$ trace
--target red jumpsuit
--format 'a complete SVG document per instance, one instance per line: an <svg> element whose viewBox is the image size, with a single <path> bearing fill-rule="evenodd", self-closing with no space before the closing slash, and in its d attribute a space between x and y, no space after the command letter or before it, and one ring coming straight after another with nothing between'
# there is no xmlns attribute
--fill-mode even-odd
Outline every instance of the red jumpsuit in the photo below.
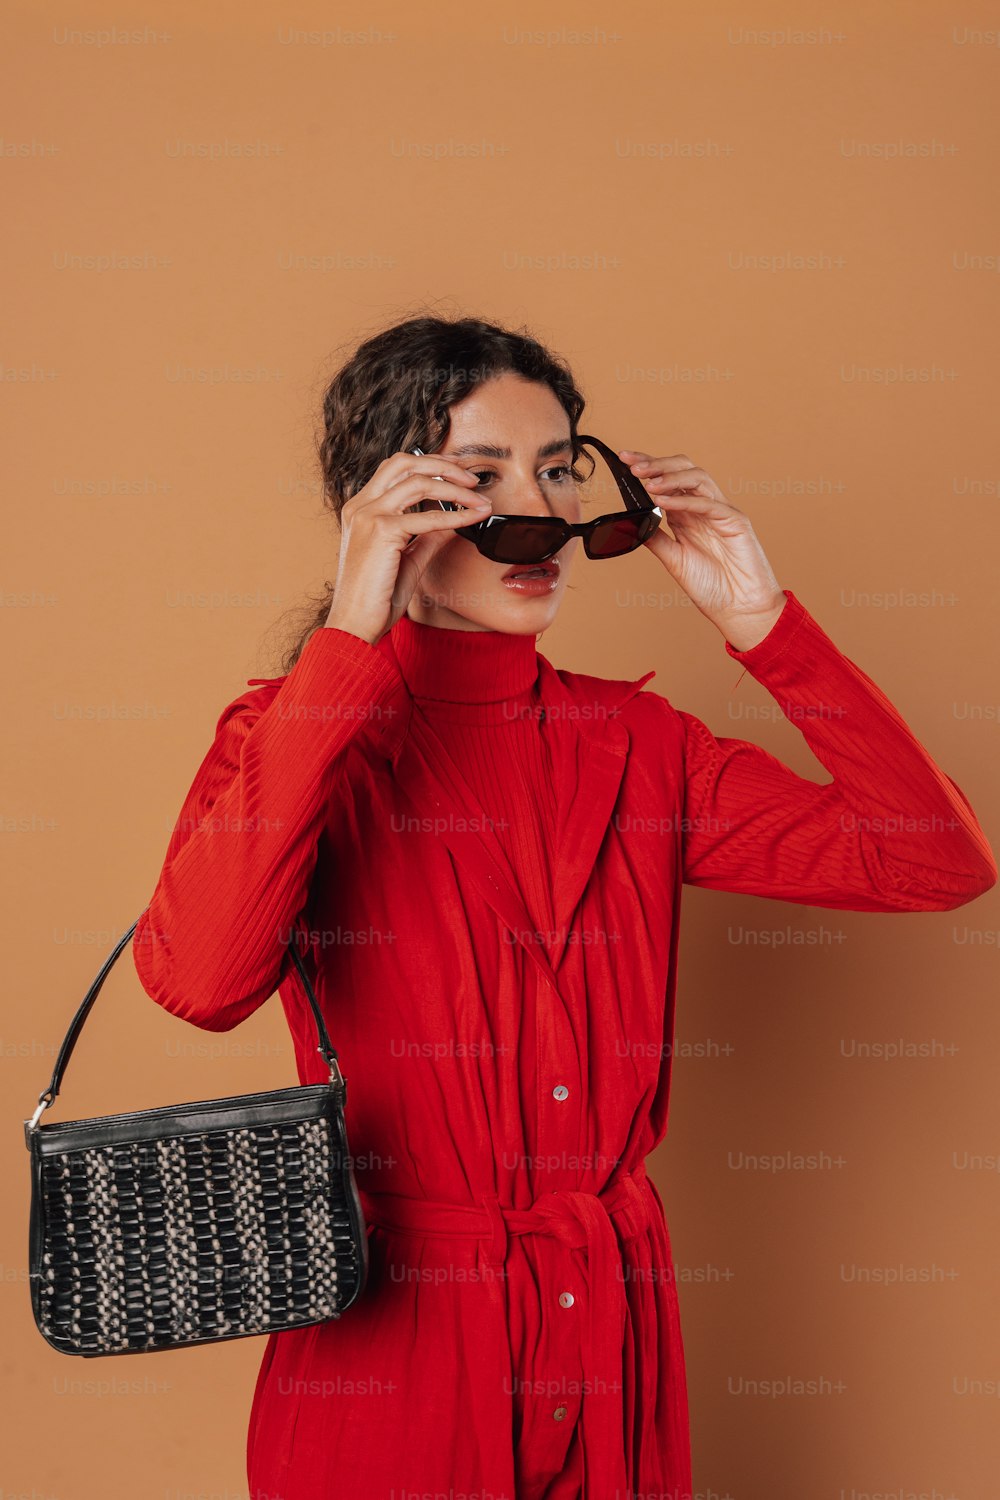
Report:
<svg viewBox="0 0 1000 1500"><path fill-rule="evenodd" d="M268 1338L251 1409L247 1455L251 1500L399 1500L414 1493L498 1500L629 1500L637 1494L684 1500L692 1491L684 1359L670 1241L661 1200L643 1165L666 1135L682 883L836 909L891 912L953 910L994 885L998 866L970 805L871 680L843 654L789 589L787 605L764 641L744 653L724 646L770 692L833 779L822 784L800 777L758 745L721 736L644 685L554 669L529 636L433 629L403 618L376 646L332 627L316 631L287 677L255 680L224 711L186 799L132 950L143 989L169 1011L211 1031L236 1027L278 989L292 1032L301 1082L326 1079L305 997L285 945L295 924L311 936L304 954L348 1083L346 1121L369 1234L371 1269L367 1292L341 1319Z"/></svg>

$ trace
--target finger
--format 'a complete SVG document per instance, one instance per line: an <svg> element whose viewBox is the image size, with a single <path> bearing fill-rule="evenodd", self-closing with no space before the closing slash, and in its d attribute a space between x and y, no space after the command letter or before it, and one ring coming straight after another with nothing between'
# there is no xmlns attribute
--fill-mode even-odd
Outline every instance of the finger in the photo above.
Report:
<svg viewBox="0 0 1000 1500"><path fill-rule="evenodd" d="M668 519L673 515L681 516L686 514L694 516L702 516L707 519L732 520L736 514L735 509L724 502L718 501L712 497L682 494L673 494L656 498L658 507Z"/></svg>
<svg viewBox="0 0 1000 1500"><path fill-rule="evenodd" d="M410 512L389 515L386 519L390 521L399 538L407 544L415 538L430 533L453 530L456 526L465 526L484 519L491 513L491 507L485 503L466 506L459 510L444 512L440 511Z"/></svg>
<svg viewBox="0 0 1000 1500"><path fill-rule="evenodd" d="M655 555L674 578L679 580L679 576L684 563L684 548L678 541L663 532L662 527L642 544Z"/></svg>
<svg viewBox="0 0 1000 1500"><path fill-rule="evenodd" d="M654 473L673 472L696 467L686 455L673 455L660 458L651 458L647 456L639 461L630 464L630 468L641 477Z"/></svg>
<svg viewBox="0 0 1000 1500"><path fill-rule="evenodd" d="M657 496L671 495L681 492L697 494L716 500L722 504L729 504L714 480L702 470L692 469L648 478L644 477L641 481L644 487L650 495Z"/></svg>
<svg viewBox="0 0 1000 1500"><path fill-rule="evenodd" d="M374 500L378 510L405 510L426 500L430 502L446 501L465 506L471 503L490 503L485 493L475 494L478 483L460 485L442 477L438 478L424 474L417 474L407 476L391 486Z"/></svg>
<svg viewBox="0 0 1000 1500"><path fill-rule="evenodd" d="M471 472L454 459L439 453L414 454L407 451L400 451L383 460L376 470L376 474L381 470L391 472L396 479L410 473L419 472L439 473L444 467L462 475Z"/></svg>
<svg viewBox="0 0 1000 1500"><path fill-rule="evenodd" d="M413 537L401 551L399 567L391 601L392 607L405 609L407 602L417 588L421 579L435 556L450 540L449 532L444 531Z"/></svg>
<svg viewBox="0 0 1000 1500"><path fill-rule="evenodd" d="M697 491L700 487L714 497L721 498L721 495L710 476L697 469L690 469L667 474L644 477L641 482L647 490L652 491L673 493L679 490Z"/></svg>
<svg viewBox="0 0 1000 1500"><path fill-rule="evenodd" d="M400 554L400 562L392 598L393 607L404 606L436 553L445 545L448 539L446 535L433 534L414 536Z"/></svg>
<svg viewBox="0 0 1000 1500"><path fill-rule="evenodd" d="M368 499L378 499L408 479L425 479L438 483L459 484L465 491L478 486L478 479L474 473L457 462L439 455L422 455L396 454L381 464L366 489L372 489Z"/></svg>

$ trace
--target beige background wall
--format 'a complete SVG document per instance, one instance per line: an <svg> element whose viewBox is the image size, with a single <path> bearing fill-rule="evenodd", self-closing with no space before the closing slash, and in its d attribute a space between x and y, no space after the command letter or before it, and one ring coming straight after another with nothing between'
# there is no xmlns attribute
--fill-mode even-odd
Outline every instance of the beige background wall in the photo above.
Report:
<svg viewBox="0 0 1000 1500"><path fill-rule="evenodd" d="M7 684L3 816L7 965L1 1054L7 1206L2 1231L3 1408L11 1426L0 1457L0 1494L75 1500L245 1495L244 1436L262 1340L139 1359L76 1361L49 1351L31 1322L26 1273L28 1162L21 1135L71 1013L106 955L149 898L178 808L222 709L252 676L276 673L273 622L335 568L335 542L320 509L310 435L339 348L422 304L528 326L570 359L588 395L586 426L617 446L692 455L751 516L780 578L891 698L997 840L997 286L997 10L983 5L653 5L478 8L463 4L364 7L35 3L9 7L0 165L6 187L4 385L8 517L2 580ZM840 913L687 890L671 1132L650 1165L668 1210L681 1287L699 1493L737 1500L852 1500L873 1493L988 1500L997 1475L997 981L1000 892L953 913L901 916ZM720 638L645 551L604 570L583 569L542 649L556 665L631 678L655 666L653 686L724 733L756 740L816 781L827 777L765 692L724 654ZM292 1052L277 1000L228 1036L204 1034L157 1010L123 957L101 996L52 1119L293 1082ZM741 1151L843 1157L843 1167L776 1174L735 1169ZM826 1381L821 1395L747 1396L743 1381ZM859 1058L869 1041L932 1055Z"/></svg>

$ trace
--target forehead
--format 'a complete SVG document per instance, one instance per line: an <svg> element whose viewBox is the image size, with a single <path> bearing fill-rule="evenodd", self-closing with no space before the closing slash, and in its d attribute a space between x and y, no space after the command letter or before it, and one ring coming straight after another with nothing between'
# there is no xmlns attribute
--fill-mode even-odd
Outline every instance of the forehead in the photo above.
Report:
<svg viewBox="0 0 1000 1500"><path fill-rule="evenodd" d="M570 420L566 411L549 385L508 372L487 380L449 409L448 438L449 452L464 450L500 459L512 457L515 452L545 456L570 446Z"/></svg>

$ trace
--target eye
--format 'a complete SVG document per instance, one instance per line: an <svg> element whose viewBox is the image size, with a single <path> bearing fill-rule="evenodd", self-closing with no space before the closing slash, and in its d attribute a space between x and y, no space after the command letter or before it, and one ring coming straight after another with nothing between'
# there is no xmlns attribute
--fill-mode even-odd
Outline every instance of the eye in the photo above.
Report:
<svg viewBox="0 0 1000 1500"><path fill-rule="evenodd" d="M560 475L561 477L553 482L563 484L567 476L572 477L570 466L562 465L548 468L543 473L549 475ZM474 473L478 480L496 478L495 471L485 470L469 471Z"/></svg>

